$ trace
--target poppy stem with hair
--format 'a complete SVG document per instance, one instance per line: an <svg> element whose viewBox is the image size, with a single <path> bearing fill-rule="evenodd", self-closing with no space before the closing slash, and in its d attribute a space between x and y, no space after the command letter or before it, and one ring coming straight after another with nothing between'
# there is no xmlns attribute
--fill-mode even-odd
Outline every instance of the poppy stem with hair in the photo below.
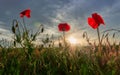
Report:
<svg viewBox="0 0 120 75"><path fill-rule="evenodd" d="M65 48L67 45L65 37L65 32L70 30L70 28L69 24L65 23L61 23L58 25L59 31L62 31L63 33L63 41Z"/></svg>
<svg viewBox="0 0 120 75"><path fill-rule="evenodd" d="M99 44L99 51L101 54L101 44L100 37L99 26L97 29L98 38Z"/></svg>
<svg viewBox="0 0 120 75"><path fill-rule="evenodd" d="M23 19L23 25L26 33L27 31L27 30L25 22L24 17L23 17L22 21Z"/></svg>
<svg viewBox="0 0 120 75"><path fill-rule="evenodd" d="M66 42L65 35L65 31L63 31L63 37L64 45L66 48Z"/></svg>
<svg viewBox="0 0 120 75"><path fill-rule="evenodd" d="M25 38L28 38L28 32L25 21L24 16L23 18L22 21L23 19L23 24L24 30L23 30L25 34Z"/></svg>

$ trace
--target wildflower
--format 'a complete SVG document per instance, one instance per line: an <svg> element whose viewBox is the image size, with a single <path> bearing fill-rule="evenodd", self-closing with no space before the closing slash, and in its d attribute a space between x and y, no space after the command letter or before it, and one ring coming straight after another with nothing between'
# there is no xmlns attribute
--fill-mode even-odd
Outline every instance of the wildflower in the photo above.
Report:
<svg viewBox="0 0 120 75"><path fill-rule="evenodd" d="M97 13L93 13L92 15L92 19L91 17L88 17L88 24L94 29L98 28L100 24L105 24L103 18L99 15Z"/></svg>
<svg viewBox="0 0 120 75"><path fill-rule="evenodd" d="M91 17L88 17L88 23L93 29L97 29L98 38L99 44L99 51L100 55L101 53L102 48L101 50L101 44L102 44L100 36L99 25L102 24L104 25L105 24L103 18L99 15L97 13L93 13L92 15L92 19Z"/></svg>
<svg viewBox="0 0 120 75"><path fill-rule="evenodd" d="M66 23L60 23L58 26L59 31L62 31L63 33L63 37L64 45L66 48L66 43L65 36L65 32L70 30L70 25Z"/></svg>
<svg viewBox="0 0 120 75"><path fill-rule="evenodd" d="M25 10L20 13L20 17L23 18L25 16L28 18L32 17L30 16L31 10L29 9L27 9Z"/></svg>
<svg viewBox="0 0 120 75"><path fill-rule="evenodd" d="M66 23L60 23L58 26L59 31L69 31L70 29L70 25Z"/></svg>

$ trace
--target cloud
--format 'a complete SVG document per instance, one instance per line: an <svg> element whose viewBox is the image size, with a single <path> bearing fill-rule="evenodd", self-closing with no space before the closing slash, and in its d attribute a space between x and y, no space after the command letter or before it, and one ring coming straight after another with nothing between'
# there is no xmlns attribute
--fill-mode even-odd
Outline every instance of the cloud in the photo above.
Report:
<svg viewBox="0 0 120 75"><path fill-rule="evenodd" d="M5 23L1 21L0 20L0 25L5 25Z"/></svg>
<svg viewBox="0 0 120 75"><path fill-rule="evenodd" d="M119 9L120 1L115 1L117 2L112 5L112 6L104 8L103 9L101 12L101 13L104 17L106 22L106 26L109 28L120 28L120 24L119 20L120 14L119 15L120 11L120 7Z"/></svg>
<svg viewBox="0 0 120 75"><path fill-rule="evenodd" d="M5 39L9 41L14 40L12 38L13 34L8 30L1 28L0 29L0 39Z"/></svg>
<svg viewBox="0 0 120 75"><path fill-rule="evenodd" d="M112 28L116 28L118 27L120 28L119 26L120 22L118 21L120 16L119 13L120 13L119 4L120 6L120 1L116 1L110 0L109 2L107 1L102 0L98 2L99 1L93 0L89 1L81 0L72 0L67 4L66 4L61 8L56 11L56 16L50 20L57 26L60 22L66 22L70 24L72 29L71 29L70 33L67 34L73 35L78 38L81 39L82 39L81 36L82 38L82 33L85 31L87 31L90 38L91 37L93 39L94 39L98 38L94 35L96 35L96 31L94 30L90 27L89 26L87 23L87 18L89 15L90 17L92 13L95 12L96 12L102 15L105 21L106 25L107 26L100 26L101 32L108 29Z"/></svg>
<svg viewBox="0 0 120 75"><path fill-rule="evenodd" d="M120 28L119 23L120 25L119 16L120 18L119 12L120 14L120 7L119 9L120 1L118 0L109 0L109 3L108 0L99 0L101 1L95 0L59 0L28 0L15 0L9 1L5 0L1 0L0 3L0 7L2 7L0 14L0 21L3 21L1 22L0 23L0 28L7 29L5 30L10 30L11 28L12 19L18 19L19 17L19 13L23 10L27 8L29 8L33 11L31 13L31 17L30 19L26 19L26 23L28 23L28 27L29 27L32 29L36 30L36 23L43 24L44 24L45 28L45 33L49 33L58 35L61 33L59 32L57 27L60 22L66 22L70 24L71 26L71 31L66 34L70 35L71 34L79 38L81 38L83 32L85 31L89 32L90 36L92 36L96 35L96 31L89 27L89 26L87 23L87 17L92 15L91 14L94 12L96 12L102 15L105 21L106 25L107 26L100 26L101 31L111 28ZM6 23L3 23L4 22Z"/></svg>

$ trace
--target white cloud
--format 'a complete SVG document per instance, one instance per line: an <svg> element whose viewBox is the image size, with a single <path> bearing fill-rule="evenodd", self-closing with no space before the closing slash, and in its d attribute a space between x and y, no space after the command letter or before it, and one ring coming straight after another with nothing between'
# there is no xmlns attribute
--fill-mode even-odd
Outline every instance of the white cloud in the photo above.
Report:
<svg viewBox="0 0 120 75"><path fill-rule="evenodd" d="M9 41L13 40L12 39L13 34L8 30L1 28L0 29L0 39L5 39Z"/></svg>
<svg viewBox="0 0 120 75"><path fill-rule="evenodd" d="M1 21L0 20L0 25L5 25L5 23Z"/></svg>

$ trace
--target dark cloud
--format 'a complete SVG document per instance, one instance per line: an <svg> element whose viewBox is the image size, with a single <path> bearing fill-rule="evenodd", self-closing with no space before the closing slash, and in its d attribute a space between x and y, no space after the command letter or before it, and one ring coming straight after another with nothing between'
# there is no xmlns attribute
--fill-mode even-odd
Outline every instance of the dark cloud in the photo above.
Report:
<svg viewBox="0 0 120 75"><path fill-rule="evenodd" d="M0 24L1 25L0 27L6 27L6 29L11 29L11 24L13 19L19 19L19 13L23 10L27 8L30 8L32 10L31 17L31 18L26 20L26 24L27 22L29 26L34 29L36 23L40 23L44 24L48 31L49 32L53 30L55 31L52 33L57 33L57 27L58 23L63 22L68 22L71 26L72 29L70 33L74 32L74 31L78 30L78 33L82 31L82 29L86 29L86 31L87 31L91 30L92 33L92 29L90 29L87 23L87 17L91 15L91 13L96 12L102 15L105 20L106 24L106 28L101 28L104 30L108 28L113 28L113 24L114 26L114 28L120 28L120 23L119 19L120 15L119 16L120 11L119 4L120 6L120 1L118 0L86 0L88 1L84 0L0 0L0 22L4 23L4 25L2 24Z"/></svg>
<svg viewBox="0 0 120 75"><path fill-rule="evenodd" d="M40 22L47 24L45 23L50 24L51 24L51 23L50 19L55 17L56 13L57 15L56 11L60 9L64 6L69 3L69 0L50 0L52 1L48 0L44 0L36 2L37 1L32 0L31 2L27 3L28 7L29 5L33 12L32 15L32 17L33 15L32 20L42 21Z"/></svg>

